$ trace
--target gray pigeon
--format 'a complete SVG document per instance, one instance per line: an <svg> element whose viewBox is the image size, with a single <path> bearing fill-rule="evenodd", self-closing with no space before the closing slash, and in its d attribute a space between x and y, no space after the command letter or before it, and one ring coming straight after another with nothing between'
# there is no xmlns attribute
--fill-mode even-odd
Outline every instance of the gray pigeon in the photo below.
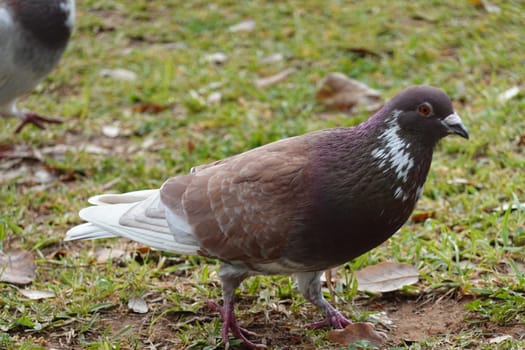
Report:
<svg viewBox="0 0 525 350"><path fill-rule="evenodd" d="M19 110L16 106L16 102L19 97L30 92L58 63L67 44L74 24L75 6L74 0L0 0L0 116L9 117L16 117L23 119L14 132L19 133L26 124L33 124L42 129L44 128L44 123L61 123L60 119L44 117L34 113Z"/></svg>
<svg viewBox="0 0 525 350"><path fill-rule="evenodd" d="M229 331L251 348L263 348L247 339L251 333L238 325L234 313L234 291L246 277L261 274L293 274L304 297L322 310L327 318L308 326L314 328L328 326L343 328L351 322L325 300L321 291L320 276L324 270L340 265L376 247L396 232L408 219L421 193L431 162L434 147L441 138L454 133L468 139L468 133L452 106L450 99L442 90L433 87L417 86L402 91L373 116L357 126L323 130L285 139L209 164L193 168L190 173L168 179L161 188L115 195L109 194L90 198L91 206L80 210L80 217L89 222L72 228L67 234L66 240L124 237L161 250L183 254L197 254L221 260L222 265L219 276L222 283L223 307L211 301L210 305L221 314L223 321L222 336L227 345Z"/></svg>

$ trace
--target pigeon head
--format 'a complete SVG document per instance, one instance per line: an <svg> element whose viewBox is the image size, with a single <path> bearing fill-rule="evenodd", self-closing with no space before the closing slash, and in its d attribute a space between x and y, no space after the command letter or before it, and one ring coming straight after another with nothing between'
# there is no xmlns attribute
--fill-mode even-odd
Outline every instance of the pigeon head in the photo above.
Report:
<svg viewBox="0 0 525 350"><path fill-rule="evenodd" d="M469 135L460 118L455 112L449 97L440 89L428 86L416 86L405 89L393 98L384 108L388 119L391 115L396 116L400 136L412 140L417 140L426 145L434 145L442 138L451 134L455 134L468 139Z"/></svg>
<svg viewBox="0 0 525 350"><path fill-rule="evenodd" d="M29 33L40 43L50 49L62 49L66 44L71 34L74 23L75 4L75 0L7 0L6 2L15 21L21 25L22 29Z"/></svg>

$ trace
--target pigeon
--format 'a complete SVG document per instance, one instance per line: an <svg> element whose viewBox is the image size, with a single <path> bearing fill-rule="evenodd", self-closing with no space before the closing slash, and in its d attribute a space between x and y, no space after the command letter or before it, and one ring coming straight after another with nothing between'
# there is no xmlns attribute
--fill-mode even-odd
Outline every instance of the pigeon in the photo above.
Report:
<svg viewBox="0 0 525 350"><path fill-rule="evenodd" d="M18 117L22 120L15 130L17 134L28 124L33 124L39 128L44 129L44 123L62 123L60 119L41 116L35 113L19 110L16 106L16 101L20 96L28 93L57 65L68 42L74 25L75 7L75 0L0 0L0 116L9 117Z"/></svg>
<svg viewBox="0 0 525 350"><path fill-rule="evenodd" d="M209 306L221 314L223 322L221 332L224 343L228 345L229 331L249 348L258 349L266 347L248 340L253 333L239 326L234 313L234 293L241 282L249 276L280 274L295 276L299 290L306 299L321 309L326 318L307 327L314 328L327 326L342 328L352 323L322 296L320 277L323 271L343 264L381 244L396 232L408 219L422 191L431 163L434 148L441 138L453 134L469 139L469 135L460 118L453 108L450 98L439 88L416 85L401 92L369 119L356 126L320 130L277 141L228 158L192 168L189 173L170 178L158 189L137 191L123 194L102 194L89 199L92 205L81 210L79 216L87 222L68 230L65 240L124 237L159 250L183 254L196 254L222 261L219 276L222 286L223 304L208 302Z"/></svg>

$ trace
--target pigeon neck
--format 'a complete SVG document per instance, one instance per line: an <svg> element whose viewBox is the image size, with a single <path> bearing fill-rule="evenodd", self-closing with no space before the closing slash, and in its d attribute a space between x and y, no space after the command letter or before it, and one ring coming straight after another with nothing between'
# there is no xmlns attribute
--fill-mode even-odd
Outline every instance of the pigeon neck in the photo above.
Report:
<svg viewBox="0 0 525 350"><path fill-rule="evenodd" d="M59 49L65 47L71 34L74 18L74 1L62 0L36 1L26 1L8 0L8 4L12 9L13 17L22 27L24 31L32 36L39 43L50 49Z"/></svg>

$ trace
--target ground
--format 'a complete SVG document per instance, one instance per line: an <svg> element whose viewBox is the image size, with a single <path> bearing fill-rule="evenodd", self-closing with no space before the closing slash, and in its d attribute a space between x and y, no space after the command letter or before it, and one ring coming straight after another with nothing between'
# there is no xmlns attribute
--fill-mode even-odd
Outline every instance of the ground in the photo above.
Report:
<svg viewBox="0 0 525 350"><path fill-rule="evenodd" d="M63 117L64 125L51 125L44 131L29 127L14 136L17 120L0 119L0 247L5 253L21 249L32 252L37 268L33 283L18 286L0 282L0 348L15 349L223 349L218 315L206 307L207 300L219 300L218 262L200 257L173 256L121 241L63 242L64 232L81 221L77 214L92 194L159 187L167 177L187 172L192 166L216 160L282 138L324 128L355 125L371 115L365 106L343 111L330 110L315 98L321 79L331 72L341 72L379 91L383 102L410 84L431 84L445 89L472 136L469 141L449 137L437 146L429 176L414 216L390 241L337 269L335 305L353 320L371 322L389 337L385 348L416 349L517 349L525 347L525 256L523 246L525 242L525 135L524 98L525 54L524 2L520 1L358 1L251 1L110 1L86 0L78 3L75 34L59 66L29 95L19 101L19 107L46 115ZM305 330L304 325L323 316L302 298L287 276L249 278L238 291L238 322L259 334L254 340L269 344L271 349L354 349L327 340L327 330ZM392 292L373 294L357 290L352 272L385 260L415 265L420 275L418 283ZM145 300L149 310L144 314L132 312L127 304L134 296ZM55 297L30 301L20 290L52 291ZM234 340L232 349L243 349Z"/></svg>

